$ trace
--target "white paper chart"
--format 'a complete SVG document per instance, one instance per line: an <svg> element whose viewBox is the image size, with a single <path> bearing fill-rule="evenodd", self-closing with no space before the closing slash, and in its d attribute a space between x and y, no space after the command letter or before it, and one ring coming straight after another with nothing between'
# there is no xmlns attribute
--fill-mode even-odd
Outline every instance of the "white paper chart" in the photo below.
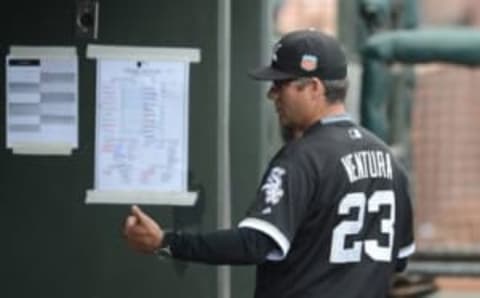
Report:
<svg viewBox="0 0 480 298"><path fill-rule="evenodd" d="M7 115L7 148L14 148L23 144L29 144L30 146L59 144L71 148L78 148L78 74L76 57L30 57L10 55L6 57L7 75L6 83L7 99L7 105L6 109ZM30 152L35 155L35 149Z"/></svg>
<svg viewBox="0 0 480 298"><path fill-rule="evenodd" d="M120 191L124 190L147 191L181 192L187 190L188 140L188 90L189 64L185 62L169 61L155 61L113 60L97 60L97 97L96 124L95 189L99 191Z"/></svg>

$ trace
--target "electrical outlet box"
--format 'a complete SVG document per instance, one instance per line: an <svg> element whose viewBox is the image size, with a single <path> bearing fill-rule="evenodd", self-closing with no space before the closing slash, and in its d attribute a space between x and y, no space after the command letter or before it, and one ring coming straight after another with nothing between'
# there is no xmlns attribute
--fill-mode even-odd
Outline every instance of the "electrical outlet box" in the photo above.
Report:
<svg viewBox="0 0 480 298"><path fill-rule="evenodd" d="M98 23L99 5L98 0L77 0L76 12L75 23L75 28L76 36L83 39L97 39L98 35Z"/></svg>

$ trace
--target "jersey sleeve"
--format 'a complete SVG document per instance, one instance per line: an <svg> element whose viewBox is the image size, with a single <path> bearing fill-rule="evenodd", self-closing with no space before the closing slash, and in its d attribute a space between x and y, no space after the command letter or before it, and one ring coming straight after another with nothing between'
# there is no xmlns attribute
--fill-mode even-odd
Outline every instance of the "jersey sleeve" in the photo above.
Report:
<svg viewBox="0 0 480 298"><path fill-rule="evenodd" d="M200 234L177 232L166 232L165 237L164 244L166 244L174 258L185 261L191 261L217 265L235 265L258 264L265 262L267 254L275 247L273 240L264 234L254 230L243 228L232 228L234 229L220 230L208 233Z"/></svg>
<svg viewBox="0 0 480 298"><path fill-rule="evenodd" d="M399 234L399 246L397 258L401 259L406 258L412 255L415 251L414 231L413 218L413 213L409 186L408 179L405 173L402 173L402 184L400 194L401 194L399 208L397 208L397 216L399 224L398 228Z"/></svg>
<svg viewBox="0 0 480 298"><path fill-rule="evenodd" d="M268 260L277 261L284 259L288 253L293 238L308 209L308 205L313 192L313 178L304 162L297 158L284 158L276 158L270 165L266 172L259 188L257 191L256 199L253 204L249 209L246 217L239 223L239 227L250 228L261 232L267 235L274 240L278 248L270 253L267 257Z"/></svg>

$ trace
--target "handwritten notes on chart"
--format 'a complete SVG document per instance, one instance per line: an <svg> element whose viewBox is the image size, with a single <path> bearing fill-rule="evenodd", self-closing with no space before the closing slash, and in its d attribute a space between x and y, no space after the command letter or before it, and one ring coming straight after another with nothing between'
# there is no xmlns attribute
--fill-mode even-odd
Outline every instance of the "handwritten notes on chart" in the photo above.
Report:
<svg viewBox="0 0 480 298"><path fill-rule="evenodd" d="M186 191L187 187L188 109L188 63L169 61L162 62L158 61L147 62L133 61L99 60L98 64L97 81L97 94L95 188L99 190L131 190L177 192Z"/></svg>

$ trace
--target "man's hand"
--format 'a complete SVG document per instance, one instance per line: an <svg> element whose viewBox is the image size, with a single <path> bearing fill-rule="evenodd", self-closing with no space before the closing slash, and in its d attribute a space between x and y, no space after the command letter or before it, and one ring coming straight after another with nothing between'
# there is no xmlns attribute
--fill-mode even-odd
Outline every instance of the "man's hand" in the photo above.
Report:
<svg viewBox="0 0 480 298"><path fill-rule="evenodd" d="M151 254L162 245L164 236L164 232L158 224L149 216L141 210L138 206L134 205L131 210L131 214L126 219L124 224L123 233L130 248L140 253Z"/></svg>

